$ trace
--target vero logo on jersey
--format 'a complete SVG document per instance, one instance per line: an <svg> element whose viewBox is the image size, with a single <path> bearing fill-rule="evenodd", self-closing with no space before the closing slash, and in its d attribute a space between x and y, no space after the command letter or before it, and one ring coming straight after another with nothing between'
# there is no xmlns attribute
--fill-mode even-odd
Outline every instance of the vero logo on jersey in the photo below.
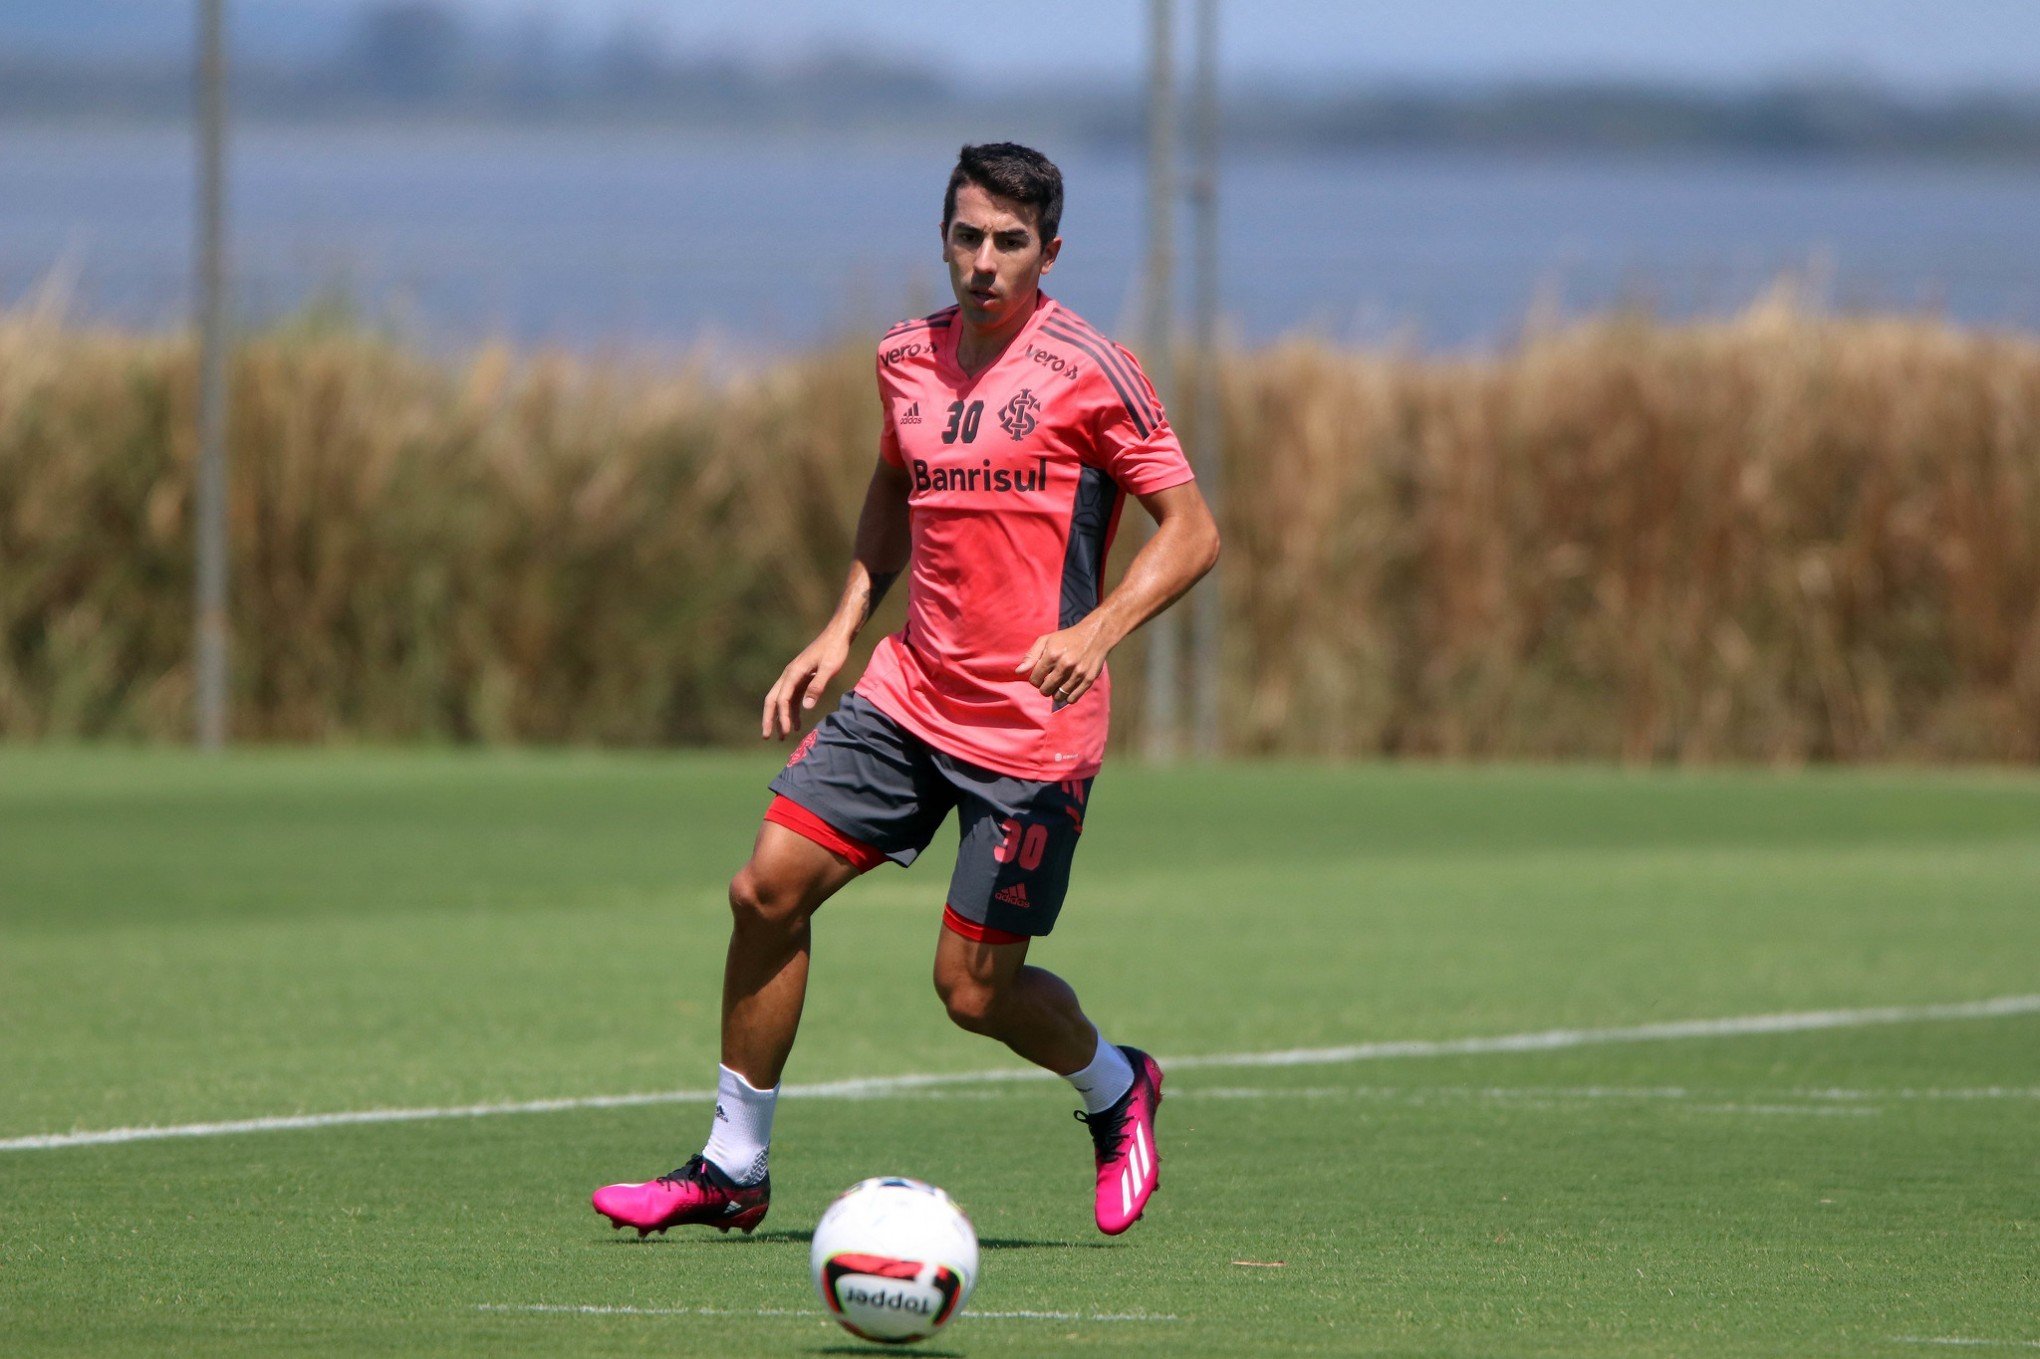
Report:
<svg viewBox="0 0 2040 1359"><path fill-rule="evenodd" d="M999 413L999 422L1013 440L1019 441L1034 430L1038 423L1036 414L1041 408L1041 403L1027 388L1019 390Z"/></svg>
<svg viewBox="0 0 2040 1359"><path fill-rule="evenodd" d="M1081 374L1083 367L1082 362L1030 343L1026 346L1026 355L1038 364L1054 373L1073 381Z"/></svg>

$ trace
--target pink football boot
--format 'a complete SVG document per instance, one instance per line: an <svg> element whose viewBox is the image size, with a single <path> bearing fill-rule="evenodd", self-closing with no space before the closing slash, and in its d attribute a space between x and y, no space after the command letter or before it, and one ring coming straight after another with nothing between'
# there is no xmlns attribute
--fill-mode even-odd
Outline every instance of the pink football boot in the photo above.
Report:
<svg viewBox="0 0 2040 1359"><path fill-rule="evenodd" d="M770 1186L769 1175L753 1186L739 1186L699 1154L669 1174L648 1182L612 1184L595 1191L591 1200L596 1211L609 1218L614 1228L635 1227L641 1237L677 1225L708 1224L725 1233L734 1227L749 1235L764 1218L769 1208Z"/></svg>
<svg viewBox="0 0 2040 1359"><path fill-rule="evenodd" d="M1140 1218L1150 1197L1158 1186L1158 1156L1154 1127L1161 1098L1162 1070L1152 1057L1135 1048L1120 1047L1134 1071L1134 1081L1126 1095L1105 1111L1088 1116L1079 1110L1075 1118L1087 1124L1094 1142L1097 1170L1095 1213L1098 1228L1107 1235L1121 1234Z"/></svg>

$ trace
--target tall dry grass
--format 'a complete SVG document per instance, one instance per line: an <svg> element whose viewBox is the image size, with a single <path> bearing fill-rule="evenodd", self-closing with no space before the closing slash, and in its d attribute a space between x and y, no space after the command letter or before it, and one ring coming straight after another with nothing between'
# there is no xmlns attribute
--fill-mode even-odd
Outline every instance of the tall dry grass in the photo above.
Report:
<svg viewBox="0 0 2040 1359"><path fill-rule="evenodd" d="M1233 670L1245 689L1234 744L1249 750L1694 759L2033 759L2040 756L2040 344L1917 321L1822 319L1778 298L1729 323L1670 327L1619 317L1536 337L1494 362L1343 356L1305 345L1259 355L1226 373L1227 440L1234 484L1228 612L1240 632Z"/></svg>
<svg viewBox="0 0 2040 1359"><path fill-rule="evenodd" d="M1248 753L1716 759L2040 759L2040 344L1917 320L1826 319L1779 299L1726 323L1676 326L1616 317L1534 336L1491 360L1445 360L1296 343L1229 356L1220 375L1227 474L1228 745ZM236 732L252 739L669 742L732 740L754 729L757 696L834 602L877 421L867 349L851 345L742 378L489 350L435 362L366 335L303 330L252 338L236 357L233 419ZM47 315L0 320L0 733L17 738L178 737L187 729L193 354L189 342L78 329ZM1138 735L1138 644L1118 659L1121 740Z"/></svg>
<svg viewBox="0 0 2040 1359"><path fill-rule="evenodd" d="M740 732L764 687L833 601L850 545L844 514L866 475L847 451L870 443L869 366L831 355L736 383L711 386L696 374L603 368L491 349L440 365L362 335L288 334L256 338L238 354L233 375L231 520L236 733L256 739L694 742ZM18 319L0 331L0 733L33 737L174 737L188 727L194 352L187 342L74 331Z"/></svg>

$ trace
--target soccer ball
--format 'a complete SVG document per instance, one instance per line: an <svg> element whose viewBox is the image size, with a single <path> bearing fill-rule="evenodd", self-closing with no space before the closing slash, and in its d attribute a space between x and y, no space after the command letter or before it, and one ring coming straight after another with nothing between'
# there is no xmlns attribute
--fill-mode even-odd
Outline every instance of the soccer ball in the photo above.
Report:
<svg viewBox="0 0 2040 1359"><path fill-rule="evenodd" d="M836 1198L820 1219L812 1237L811 1266L816 1287L834 1319L864 1340L904 1344L936 1333L961 1310L973 1289L978 1271L978 1242L970 1221L942 1189L907 1177L865 1179Z"/></svg>

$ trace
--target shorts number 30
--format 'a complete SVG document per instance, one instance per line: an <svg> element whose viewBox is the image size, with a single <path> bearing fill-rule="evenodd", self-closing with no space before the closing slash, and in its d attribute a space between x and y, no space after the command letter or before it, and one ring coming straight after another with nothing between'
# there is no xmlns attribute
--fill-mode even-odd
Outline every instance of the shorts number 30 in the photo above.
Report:
<svg viewBox="0 0 2040 1359"><path fill-rule="evenodd" d="M1009 819L1001 822L1002 840L992 853L998 863L1012 863L1016 857L1024 870L1031 871L1039 866L1045 852L1048 835L1047 827L1040 824L1024 825L1017 820Z"/></svg>

